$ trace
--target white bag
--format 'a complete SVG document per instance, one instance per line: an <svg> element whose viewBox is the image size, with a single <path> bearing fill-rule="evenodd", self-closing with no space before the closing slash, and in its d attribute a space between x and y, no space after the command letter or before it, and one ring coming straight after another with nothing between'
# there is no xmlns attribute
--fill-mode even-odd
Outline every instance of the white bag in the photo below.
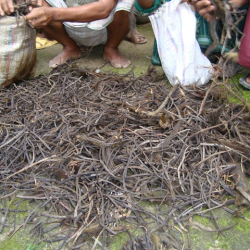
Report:
<svg viewBox="0 0 250 250"><path fill-rule="evenodd" d="M202 53L199 45L196 39L196 22L195 13L192 6L191 6L185 2L180 4L180 0L172 0L172 1L164 3L156 12L149 16L153 29L157 43L157 48L163 69L171 85L179 84L186 85L196 84L197 85L202 85L208 82L213 77L213 71L211 63L206 56Z"/></svg>
<svg viewBox="0 0 250 250"><path fill-rule="evenodd" d="M22 15L18 21L16 17L9 16L5 16L0 18L1 35L0 38L0 87L5 87L15 82L16 83L30 76L34 73L36 61L36 30L29 28L23 16Z"/></svg>

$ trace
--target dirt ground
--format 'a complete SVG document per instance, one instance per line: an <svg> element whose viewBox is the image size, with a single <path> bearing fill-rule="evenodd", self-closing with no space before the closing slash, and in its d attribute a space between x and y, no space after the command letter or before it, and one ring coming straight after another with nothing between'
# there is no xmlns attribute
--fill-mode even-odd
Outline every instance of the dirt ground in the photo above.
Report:
<svg viewBox="0 0 250 250"><path fill-rule="evenodd" d="M237 222L238 224L232 229L219 233L213 231L211 222L204 217L195 218L195 223L191 220L190 222L193 226L191 238L193 250L250 250L250 212L248 211L244 214L245 218L236 218L226 212L222 209L218 209L216 216L220 227L226 227ZM135 45L124 40L119 48L121 53L126 57L132 61L131 66L126 69L114 69L107 63L103 60L102 56L103 46L99 46L92 49L91 53L89 53L82 58L76 61L79 66L89 68L94 70L99 69L103 72L111 72L126 73L132 70L137 75L143 74L147 71L148 67L152 66L151 59L153 49L154 37L150 22L149 24L138 26L138 30L147 38L148 42L145 44ZM9 240L8 238L8 233L4 232L0 237L0 250L13 250L17 249L21 250L42 249L56 249L50 245L43 245L36 248L29 239L29 233L21 231ZM44 75L48 74L51 70L48 66L49 60L51 59L59 53L62 47L58 44L42 50L37 51L37 55L36 76L43 74ZM119 238L114 239L114 243L108 250L121 250L123 239L118 237ZM243 69L236 77L236 81L240 77L246 74L247 69ZM160 65L155 67L158 72L164 74ZM89 248L81 248L85 250Z"/></svg>
<svg viewBox="0 0 250 250"><path fill-rule="evenodd" d="M87 55L80 59L75 61L82 67L86 67L91 69L95 69L100 68L101 71L110 72L115 71L121 73L125 73L131 70L133 70L137 76L138 75L145 73L151 64L152 50L153 52L154 35L150 23L138 26L138 30L146 37L148 42L144 44L139 44L135 45L127 41L123 41L119 48L121 54L128 58L131 62L131 65L126 69L116 69L112 68L110 64L105 62L103 59L103 47L102 45L92 48L91 53L86 53ZM60 52L62 47L60 44L56 44L56 45L37 51L37 56L36 75L49 73L51 69L48 66L49 60L56 56ZM163 72L161 67L157 66L156 69Z"/></svg>
<svg viewBox="0 0 250 250"><path fill-rule="evenodd" d="M212 224L205 218L196 218L197 225L204 225L203 231L200 226L193 227L192 232L192 249L197 250L222 250L226 249L235 250L239 249L244 250L250 250L250 223L248 219L250 217L250 213L246 211L245 218L247 219L237 218L230 215L222 209L218 209L216 213L220 226L225 226L230 225L236 222L239 224L232 229L219 234L210 231ZM105 62L102 56L103 46L99 46L92 48L92 51L80 59L75 61L82 67L86 67L92 69L99 69L104 72L111 72L126 73L132 70L137 75L141 75L147 71L148 67L152 66L151 60L154 41L154 35L150 23L142 25L136 27L146 37L148 42L144 44L135 45L127 41L123 41L119 48L121 54L131 60L131 66L126 69L113 69L110 64ZM38 51L38 57L36 71L36 75L49 73L48 63L50 59L57 55L61 49L61 45L58 44L51 47ZM238 79L243 76L248 72L248 69L243 68L234 78L237 85L238 85ZM117 243L113 244L110 249L119 250L121 246L122 239L118 237L117 239L119 247L117 247ZM163 74L162 66L154 66L158 72ZM250 94L245 89L241 88L242 93Z"/></svg>
<svg viewBox="0 0 250 250"><path fill-rule="evenodd" d="M138 25L137 28L140 33L146 37L148 43L142 44L138 44L136 45L124 40L119 47L120 53L130 60L131 64L128 68L124 69L114 69L110 64L105 62L103 58L103 47L102 45L91 48L89 52L85 53L82 58L74 61L82 67L85 67L91 69L99 69L104 72L118 72L122 74L130 71L131 69L136 75L140 75L146 72L149 67L153 66L151 62L152 52L153 54L154 35L150 23L142 25ZM50 60L54 57L60 52L62 47L59 43L50 47L41 50L37 50L37 54L36 75L44 74L48 74L51 70L48 66ZM244 68L238 73L237 77L245 76L249 69ZM164 73L161 66L154 66L159 73Z"/></svg>

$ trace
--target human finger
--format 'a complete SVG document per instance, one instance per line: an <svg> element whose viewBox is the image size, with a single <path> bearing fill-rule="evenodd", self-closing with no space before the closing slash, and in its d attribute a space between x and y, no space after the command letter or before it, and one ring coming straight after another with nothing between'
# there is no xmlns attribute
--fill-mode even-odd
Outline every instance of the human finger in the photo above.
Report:
<svg viewBox="0 0 250 250"><path fill-rule="evenodd" d="M209 6L208 6L205 8L199 10L198 13L205 18L208 22L211 21L214 16L214 13L215 7L211 5Z"/></svg>
<svg viewBox="0 0 250 250"><path fill-rule="evenodd" d="M43 6L43 1L41 0L37 0L37 5L39 6Z"/></svg>
<svg viewBox="0 0 250 250"><path fill-rule="evenodd" d="M27 5L28 3L29 12L31 12L33 8L40 7L41 5L40 6L38 0L26 0Z"/></svg>
<svg viewBox="0 0 250 250"><path fill-rule="evenodd" d="M9 15L14 12L14 8L13 1L11 0L0 0L0 10L1 16L4 16L5 14Z"/></svg>
<svg viewBox="0 0 250 250"><path fill-rule="evenodd" d="M30 6L37 7L41 7L42 5L43 0L26 0L26 3L29 3Z"/></svg>
<svg viewBox="0 0 250 250"><path fill-rule="evenodd" d="M196 10L198 11L202 9L204 9L210 6L212 6L212 5L211 1L207 0L203 0L199 1L192 1L193 4Z"/></svg>
<svg viewBox="0 0 250 250"><path fill-rule="evenodd" d="M203 15L202 14L203 18L204 18L208 21L206 22L210 22L214 17L215 16L208 13L207 13Z"/></svg>
<svg viewBox="0 0 250 250"><path fill-rule="evenodd" d="M51 18L49 11L49 8L46 8L40 7L38 8L34 8L30 13L25 16L26 21L27 21L33 26L38 29L44 28L50 22Z"/></svg>
<svg viewBox="0 0 250 250"><path fill-rule="evenodd" d="M211 21L212 17L213 19L214 14L215 6L213 6L211 2L209 0L205 0L197 1L192 0L192 4L194 7L196 11L208 21Z"/></svg>
<svg viewBox="0 0 250 250"><path fill-rule="evenodd" d="M4 16L5 14L2 8L1 7L0 5L0 16Z"/></svg>

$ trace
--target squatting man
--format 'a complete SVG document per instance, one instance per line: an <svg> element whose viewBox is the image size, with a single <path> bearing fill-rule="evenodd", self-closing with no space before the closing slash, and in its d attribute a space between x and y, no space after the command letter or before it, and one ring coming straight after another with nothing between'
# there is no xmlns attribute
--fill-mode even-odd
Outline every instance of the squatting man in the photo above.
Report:
<svg viewBox="0 0 250 250"><path fill-rule="evenodd" d="M114 68L125 68L130 65L130 61L121 55L118 50L118 46L126 37L129 32L129 12L135 0L74 0L74 5L68 8L67 1L61 0L39 0L35 3L40 7L31 9L30 13L25 16L25 18L35 29L40 29L49 37L59 42L63 47L61 52L49 62L49 66L53 68L72 59L79 59L82 55L82 49L77 45L90 46L94 46L105 43L103 56L105 60L109 61ZM13 0L0 0L0 16L9 15L14 12Z"/></svg>
<svg viewBox="0 0 250 250"><path fill-rule="evenodd" d="M35 29L42 29L47 36L59 42L63 47L62 51L54 58L49 62L49 66L53 68L72 59L79 59L82 55L82 49L77 45L94 46L105 43L103 56L105 60L109 61L114 68L125 68L129 66L131 62L119 53L118 47L125 38L129 32L129 13L135 0L74 0L74 5L71 7L65 0L37 0L37 5L42 7L31 9L31 12L24 17ZM214 8L209 0L201 0L193 4L196 10L208 20L209 20ZM13 0L0 0L0 16L9 15L14 12ZM154 0L138 0L138 3L144 8L150 8L154 4Z"/></svg>

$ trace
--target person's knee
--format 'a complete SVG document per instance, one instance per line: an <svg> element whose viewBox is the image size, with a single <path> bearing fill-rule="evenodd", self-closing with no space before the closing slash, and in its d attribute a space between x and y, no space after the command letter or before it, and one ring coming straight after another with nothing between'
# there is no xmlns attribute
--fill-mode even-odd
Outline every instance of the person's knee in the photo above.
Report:
<svg viewBox="0 0 250 250"><path fill-rule="evenodd" d="M115 12L115 17L124 18L128 18L130 14L130 12L125 10L122 10Z"/></svg>
<svg viewBox="0 0 250 250"><path fill-rule="evenodd" d="M130 12L123 10L119 11L117 11L114 16L114 18L112 22L112 25L110 26L121 26L121 30L122 29L129 26L129 18Z"/></svg>

